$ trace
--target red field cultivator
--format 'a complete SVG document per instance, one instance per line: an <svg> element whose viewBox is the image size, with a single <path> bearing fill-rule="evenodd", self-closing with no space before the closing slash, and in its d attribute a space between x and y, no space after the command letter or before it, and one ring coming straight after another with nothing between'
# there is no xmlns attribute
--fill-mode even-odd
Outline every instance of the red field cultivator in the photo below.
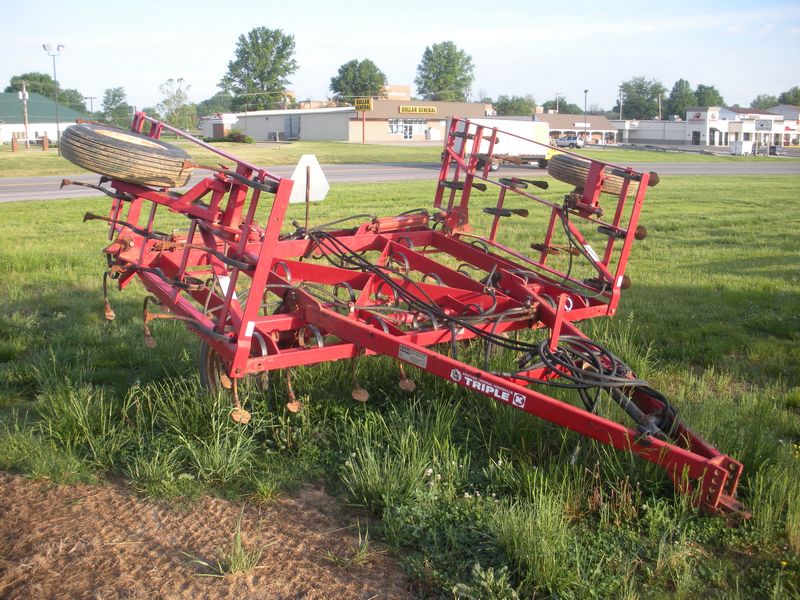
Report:
<svg viewBox="0 0 800 600"><path fill-rule="evenodd" d="M138 113L129 132L79 123L65 132L62 152L74 162L103 174L99 188L112 199L108 217L87 213L85 219L109 222L106 279L115 279L122 289L137 277L151 294L144 306L145 342L155 344L149 327L153 319L178 319L201 338L200 374L206 386L231 392L233 419L246 423L250 415L240 403L240 386L267 371L285 369L292 410L298 410L288 379L291 367L374 354L397 358L402 389L415 388L402 367L409 364L503 403L641 457L664 468L677 486L710 513L747 513L734 497L743 465L716 450L684 425L667 399L641 379L612 352L585 336L574 322L615 312L622 290L630 284L625 272L633 243L647 234L638 221L647 188L658 182L657 175L562 154L550 160L549 174L576 187L557 202L543 197L547 182L519 177L490 179L488 166L505 133L458 119L452 119L432 208L383 217L358 216L311 227L294 222L284 231L284 219L293 183ZM192 165L187 154L157 139L166 128L220 156L230 167ZM186 230L159 232L158 217L166 211L186 216ZM525 219L533 208L541 208L543 236L534 240ZM466 361L460 340L483 341L482 358ZM207 170L209 175L182 193L170 190L185 183L192 168ZM600 398L610 398L623 424L597 414ZM545 392L554 387L573 389L575 404L559 400ZM470 200L481 205L476 221L489 231L470 223ZM501 242L501 223L522 242ZM354 399L368 398L354 377ZM115 317L106 297L106 317ZM268 207L257 210L266 195Z"/></svg>

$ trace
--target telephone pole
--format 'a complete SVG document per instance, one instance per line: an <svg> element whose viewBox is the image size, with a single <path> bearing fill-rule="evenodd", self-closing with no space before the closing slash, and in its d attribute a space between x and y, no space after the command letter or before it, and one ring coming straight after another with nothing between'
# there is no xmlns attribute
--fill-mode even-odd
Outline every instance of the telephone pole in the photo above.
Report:
<svg viewBox="0 0 800 600"><path fill-rule="evenodd" d="M23 118L25 138L25 145L26 149L31 147L30 146L28 128L28 107L27 109L28 93L26 87L26 82L22 80L22 90L19 94L20 100L22 101L23 109Z"/></svg>

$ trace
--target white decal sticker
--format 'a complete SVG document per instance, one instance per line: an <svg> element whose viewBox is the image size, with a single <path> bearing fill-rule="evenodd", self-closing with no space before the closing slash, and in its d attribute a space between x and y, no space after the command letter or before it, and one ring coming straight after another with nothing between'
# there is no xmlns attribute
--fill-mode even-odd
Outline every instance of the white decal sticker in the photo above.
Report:
<svg viewBox="0 0 800 600"><path fill-rule="evenodd" d="M500 401L511 404L522 409L526 402L526 397L522 394L510 390L504 387L481 380L454 368L451 370L450 377L453 382L460 383L463 381L465 386Z"/></svg>
<svg viewBox="0 0 800 600"><path fill-rule="evenodd" d="M245 337L251 337L254 331L255 326L255 322L253 321L249 321L247 325L245 333Z"/></svg>
<svg viewBox="0 0 800 600"><path fill-rule="evenodd" d="M427 355L421 352L406 346L400 344L398 352L398 358L408 363L421 368L426 368L427 364Z"/></svg>
<svg viewBox="0 0 800 600"><path fill-rule="evenodd" d="M616 287L620 287L622 286L623 278L625 276L619 276L617 279L616 283Z"/></svg>
<svg viewBox="0 0 800 600"><path fill-rule="evenodd" d="M584 248L586 251L595 262L600 262L600 258L599 257L594 250L589 244L584 244Z"/></svg>

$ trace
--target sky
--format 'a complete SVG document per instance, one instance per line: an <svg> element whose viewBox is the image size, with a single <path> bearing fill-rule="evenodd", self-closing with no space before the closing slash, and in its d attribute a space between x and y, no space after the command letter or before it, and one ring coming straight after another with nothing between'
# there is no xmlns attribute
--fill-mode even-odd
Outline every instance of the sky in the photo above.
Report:
<svg viewBox="0 0 800 600"><path fill-rule="evenodd" d="M613 109L620 83L637 75L659 80L670 90L678 78L717 86L727 104L748 105L757 94L776 94L800 84L800 1L674 1L658 3L584 0L552 2L498 1L426 2L407 0L388 2L220 0L139 0L135 2L0 0L0 40L0 81L5 87L12 76L32 71L52 73L52 60L41 47L45 43L65 45L55 64L62 88L74 88L93 98L97 110L106 88L123 87L129 103L141 109L160 101L159 87L167 80L182 78L190 85L189 97L196 102L213 96L233 54L238 36L259 25L294 35L298 67L289 87L301 99L324 99L330 95L329 84L339 67L348 60L370 58L387 76L389 83L412 85L425 47L449 40L471 55L474 65L473 98L531 94L541 104L559 93L572 103L583 105L585 88L588 105Z"/></svg>

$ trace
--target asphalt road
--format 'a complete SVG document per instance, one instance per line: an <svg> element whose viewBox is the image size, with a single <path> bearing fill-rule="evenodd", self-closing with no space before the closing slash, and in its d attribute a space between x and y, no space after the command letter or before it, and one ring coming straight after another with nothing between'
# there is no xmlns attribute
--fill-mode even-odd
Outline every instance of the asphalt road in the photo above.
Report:
<svg viewBox="0 0 800 600"><path fill-rule="evenodd" d="M800 161L777 159L773 162L703 162L691 163L657 162L634 163L637 170L658 172L661 176L678 175L800 175ZM439 163L384 163L386 164L323 165L323 170L331 184L349 182L378 182L434 179L438 176ZM85 187L69 186L59 189L63 176L45 176L47 177L0 178L0 203L5 202L58 199L96 196L101 193ZM492 174L493 177L521 175L532 176L545 175L545 171L535 167L512 166L504 167ZM96 184L100 176L89 174L76 175L64 175L71 180ZM294 166L279 166L269 170L274 174L285 177L291 175ZM190 186L208 173L199 171L190 181Z"/></svg>

